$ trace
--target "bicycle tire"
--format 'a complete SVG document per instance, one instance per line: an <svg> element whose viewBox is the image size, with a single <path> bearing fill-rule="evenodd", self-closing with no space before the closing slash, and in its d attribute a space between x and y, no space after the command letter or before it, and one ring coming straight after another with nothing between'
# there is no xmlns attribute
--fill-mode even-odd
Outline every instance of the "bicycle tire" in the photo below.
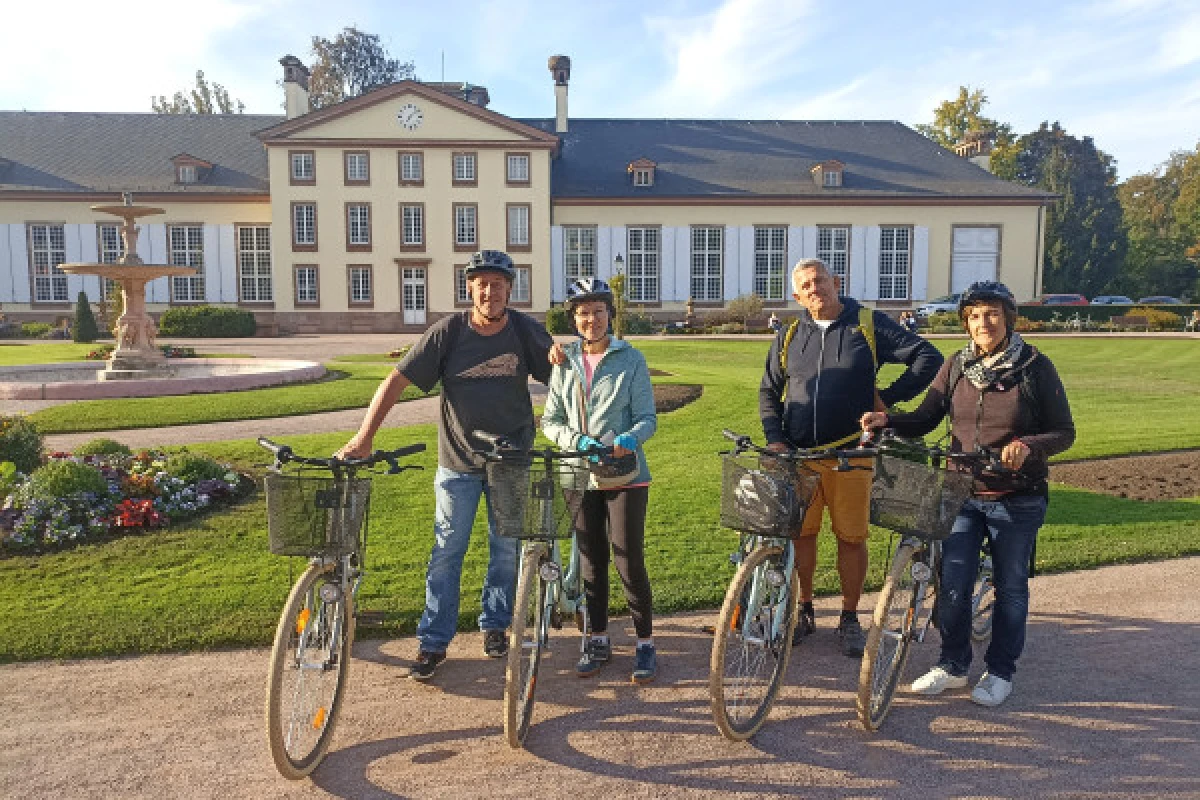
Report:
<svg viewBox="0 0 1200 800"><path fill-rule="evenodd" d="M916 546L905 543L898 547L876 605L861 664L856 705L859 720L867 730L876 731L888 713L905 666L912 640L919 586L912 578L911 568L919 552Z"/></svg>
<svg viewBox="0 0 1200 800"><path fill-rule="evenodd" d="M509 648L506 666L504 694L504 732L506 740L512 749L521 747L530 727L535 698L537 676L545 643L543 619L545 615L546 584L539 574L539 559L531 553L527 558L523 554L521 570L517 583L515 603L510 630Z"/></svg>
<svg viewBox="0 0 1200 800"><path fill-rule="evenodd" d="M268 675L265 712L269 748L277 769L285 778L297 780L307 776L318 766L328 749L345 693L351 647L354 635L353 595L339 591L340 598L331 602L322 599L320 589L335 575L334 564L314 563L296 581L281 615L274 641Z"/></svg>
<svg viewBox="0 0 1200 800"><path fill-rule="evenodd" d="M995 590L993 576L993 569L990 563L981 558L979 570L972 595L971 637L973 641L981 643L988 641L991 637L995 596Z"/></svg>
<svg viewBox="0 0 1200 800"><path fill-rule="evenodd" d="M777 696L787 669L796 617L798 578L795 570L778 586L771 586L766 579L767 568L785 555L784 547L771 545L756 548L746 556L728 588L715 631L710 664L709 693L714 722L724 737L736 741L743 741L753 735L764 723ZM762 602L754 604L752 596L756 576L766 594ZM780 631L770 636L746 637L747 625L752 625L755 632ZM754 616L753 621L745 617L751 612Z"/></svg>

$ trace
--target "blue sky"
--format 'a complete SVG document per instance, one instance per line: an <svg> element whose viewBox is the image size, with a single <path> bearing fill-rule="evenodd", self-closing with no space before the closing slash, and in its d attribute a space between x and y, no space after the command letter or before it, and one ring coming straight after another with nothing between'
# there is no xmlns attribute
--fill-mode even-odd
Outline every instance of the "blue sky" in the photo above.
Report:
<svg viewBox="0 0 1200 800"><path fill-rule="evenodd" d="M197 67L244 101L251 113L281 113L278 58L290 52L308 62L311 35L331 36L348 24L380 35L393 56L414 61L419 78L434 80L444 77L488 86L492 109L513 116L553 116L554 98L546 58L557 53L571 56L570 114L581 117L895 119L911 125L932 120L932 109L962 84L984 88L990 100L988 114L1026 133L1044 120L1059 120L1071 133L1092 135L1099 147L1116 157L1121 177L1152 169L1176 149L1193 149L1200 140L1200 3L1195 0L1071 0L1067 2L946 3L809 0L672 0L569 3L532 0L481 2L386 0L198 0L186 4L158 0L41 0L7 7L0 41L0 110L149 111L150 96L188 87Z"/></svg>

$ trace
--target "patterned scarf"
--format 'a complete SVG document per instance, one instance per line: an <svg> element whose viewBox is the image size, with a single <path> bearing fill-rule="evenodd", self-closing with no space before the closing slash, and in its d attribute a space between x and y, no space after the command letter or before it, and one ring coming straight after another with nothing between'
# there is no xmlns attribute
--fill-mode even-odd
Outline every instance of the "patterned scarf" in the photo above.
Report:
<svg viewBox="0 0 1200 800"><path fill-rule="evenodd" d="M974 341L969 341L962 351L963 359L963 373L977 389L982 389L994 383L998 375L1014 366L1019 353L1024 344L1022 337L1014 331L1006 348L997 356L985 356L980 353ZM990 364L984 363L991 360Z"/></svg>

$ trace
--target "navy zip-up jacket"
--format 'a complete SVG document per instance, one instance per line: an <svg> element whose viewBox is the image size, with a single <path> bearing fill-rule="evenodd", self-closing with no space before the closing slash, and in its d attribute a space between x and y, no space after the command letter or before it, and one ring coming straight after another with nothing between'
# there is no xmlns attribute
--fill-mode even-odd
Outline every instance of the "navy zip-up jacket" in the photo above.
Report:
<svg viewBox="0 0 1200 800"><path fill-rule="evenodd" d="M786 400L782 400L785 378L779 354L789 325L778 333L768 353L759 393L759 408L767 443L786 443L803 449L826 446L858 431L861 414L874 409L876 369L866 337L859 328L859 302L842 296L843 312L823 332L806 310L800 310L798 326L787 352ZM908 369L891 385L878 391L886 406L916 398L931 382L945 359L931 343L906 330L884 313L874 312L876 351L879 363L903 363Z"/></svg>

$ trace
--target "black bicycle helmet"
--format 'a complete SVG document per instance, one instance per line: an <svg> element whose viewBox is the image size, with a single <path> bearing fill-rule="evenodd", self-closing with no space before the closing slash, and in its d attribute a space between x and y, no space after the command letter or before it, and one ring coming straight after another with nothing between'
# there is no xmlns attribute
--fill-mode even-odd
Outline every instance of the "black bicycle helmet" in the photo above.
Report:
<svg viewBox="0 0 1200 800"><path fill-rule="evenodd" d="M482 250L473 254L464 271L465 276L469 279L474 275L484 272L496 272L505 276L511 281L515 280L516 274L512 259L505 252L497 250Z"/></svg>
<svg viewBox="0 0 1200 800"><path fill-rule="evenodd" d="M1005 306L1009 311L1015 314L1017 310L1017 305L1013 293L1002 283L995 281L979 281L972 284L962 293L958 305L958 312L960 318L966 308L983 303L998 302Z"/></svg>
<svg viewBox="0 0 1200 800"><path fill-rule="evenodd" d="M567 297L566 304L569 309L573 310L575 306L581 303L591 301L604 301L611 311L613 307L613 293L610 286L603 280L595 277L585 277L574 281L567 289Z"/></svg>

